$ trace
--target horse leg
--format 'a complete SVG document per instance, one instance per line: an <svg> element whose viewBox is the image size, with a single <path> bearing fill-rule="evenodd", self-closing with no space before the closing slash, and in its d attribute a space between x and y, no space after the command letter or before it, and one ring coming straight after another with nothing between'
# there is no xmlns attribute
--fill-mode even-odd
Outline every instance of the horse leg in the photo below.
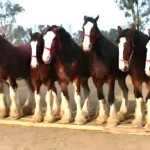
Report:
<svg viewBox="0 0 150 150"><path fill-rule="evenodd" d="M147 113L145 118L146 122L145 128L146 126L146 128L150 128L150 80L147 84L146 82L148 89L149 89L147 94L146 97L146 105Z"/></svg>
<svg viewBox="0 0 150 150"><path fill-rule="evenodd" d="M8 109L5 97L4 96L4 92L3 87L4 89L3 85L3 81L0 81L0 118L6 118L8 115Z"/></svg>
<svg viewBox="0 0 150 150"><path fill-rule="evenodd" d="M41 108L41 99L40 90L41 82L35 81L37 82L33 82L32 80L34 89L35 104L35 108L34 113L32 117L32 122L42 122L43 120L43 116Z"/></svg>
<svg viewBox="0 0 150 150"><path fill-rule="evenodd" d="M55 121L54 115L52 109L52 88L56 93L56 90L54 82L51 81L51 80L47 80L49 81L46 83L47 88L48 87L45 99L46 101L47 109L46 110L46 114L44 118L44 122L49 123L51 123Z"/></svg>
<svg viewBox="0 0 150 150"><path fill-rule="evenodd" d="M9 116L13 119L19 119L21 116L20 102L17 94L17 85L16 80L12 79L13 78L8 78L8 80L7 80L9 84L9 89L10 93L9 91L11 102Z"/></svg>
<svg viewBox="0 0 150 150"><path fill-rule="evenodd" d="M98 124L102 124L106 123L108 116L108 110L104 96L103 91L103 86L104 82L105 81L101 80L100 81L95 79L94 77L93 80L93 81L96 87L97 91L98 101L98 105L96 113L97 118L96 119L96 123Z"/></svg>
<svg viewBox="0 0 150 150"><path fill-rule="evenodd" d="M60 111L60 104L57 94L57 90L55 84L53 84L52 89L53 102L52 111L54 115L55 116L59 115Z"/></svg>
<svg viewBox="0 0 150 150"><path fill-rule="evenodd" d="M116 109L115 102L114 90L115 84L115 79L116 78L112 77L108 79L107 83L109 87L108 98L108 99L110 106L110 111L109 116L107 120L108 126L116 126L119 122L119 120Z"/></svg>
<svg viewBox="0 0 150 150"><path fill-rule="evenodd" d="M90 89L88 83L88 78L85 79L85 78L81 80L81 83L83 90L85 98L85 100L84 104L82 108L82 113L86 119L89 115L89 101Z"/></svg>
<svg viewBox="0 0 150 150"><path fill-rule="evenodd" d="M61 81L59 82L61 89L61 123L70 123L71 121L71 116L72 118L71 111L69 101L68 86L69 85L65 82Z"/></svg>
<svg viewBox="0 0 150 150"><path fill-rule="evenodd" d="M48 88L45 99L46 101L47 109L46 110L46 114L44 118L44 122L47 123L51 123L55 121L55 120L52 110L52 91L49 89Z"/></svg>
<svg viewBox="0 0 150 150"><path fill-rule="evenodd" d="M135 110L134 119L132 122L132 125L136 127L142 127L143 125L144 118L143 113L144 101L142 96L141 87L141 83L137 80L136 80L132 77L131 77L134 87L134 92L136 100L136 106Z"/></svg>
<svg viewBox="0 0 150 150"><path fill-rule="evenodd" d="M35 104L34 103L34 92L32 91L34 91L30 81L31 80L27 79L25 81L28 88L28 95L27 99L24 104L22 108L22 114L23 116L32 115L33 113L33 109Z"/></svg>
<svg viewBox="0 0 150 150"><path fill-rule="evenodd" d="M127 114L128 106L128 88L125 81L125 78L120 78L119 80L118 78L118 83L121 89L122 97L122 103L120 109L118 113L119 121L123 121L125 118Z"/></svg>
<svg viewBox="0 0 150 150"><path fill-rule="evenodd" d="M80 80L81 79L77 78L73 81L74 89L74 98L76 105L77 110L75 120L75 124L79 125L87 123L86 122L86 120L82 113L81 101L80 90Z"/></svg>

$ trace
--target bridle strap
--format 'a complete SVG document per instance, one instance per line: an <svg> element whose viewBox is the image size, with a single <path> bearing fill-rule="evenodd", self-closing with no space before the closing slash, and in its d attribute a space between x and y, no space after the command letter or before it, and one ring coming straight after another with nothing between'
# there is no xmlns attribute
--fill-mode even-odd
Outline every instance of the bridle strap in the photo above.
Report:
<svg viewBox="0 0 150 150"><path fill-rule="evenodd" d="M98 34L95 35L97 36L93 37L87 34L85 34L83 35L89 37L92 44L97 40L98 36Z"/></svg>
<svg viewBox="0 0 150 150"><path fill-rule="evenodd" d="M132 38L132 46L133 44L132 52L130 56L128 61L123 59L118 59L121 61L122 61L127 64L130 65L131 61L132 58L134 53L134 48L135 46ZM149 61L150 63L150 60Z"/></svg>
<svg viewBox="0 0 150 150"><path fill-rule="evenodd" d="M50 51L51 51L51 48L45 47L43 48L46 49Z"/></svg>

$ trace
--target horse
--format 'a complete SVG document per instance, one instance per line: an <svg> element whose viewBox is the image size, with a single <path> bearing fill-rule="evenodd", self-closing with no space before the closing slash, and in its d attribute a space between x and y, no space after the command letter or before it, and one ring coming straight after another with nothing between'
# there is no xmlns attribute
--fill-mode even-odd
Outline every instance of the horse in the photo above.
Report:
<svg viewBox="0 0 150 150"><path fill-rule="evenodd" d="M41 85L43 84L47 87L46 100L47 107L46 112L46 114L44 118L44 122L49 123L51 123L55 121L54 115L58 115L59 111L59 101L57 95L57 91L54 82L57 81L57 77L56 72L54 69L53 65L46 65L42 60L42 44L40 45L38 45L40 38L40 33L36 32L34 33L33 34L31 30L29 30L30 39L30 43L32 52L31 56L31 60L30 67L31 65L30 73L31 83L32 83L35 95L35 101L36 103L34 115L33 114L32 121L35 122L39 122L43 121L43 115L41 109L40 100L41 102L40 89ZM50 105L52 105L51 98L52 94L54 99L53 102L53 106Z"/></svg>
<svg viewBox="0 0 150 150"><path fill-rule="evenodd" d="M30 46L31 45L27 44L16 46L13 45L6 40L0 35L0 81L0 117L4 118L8 116L8 115L13 119L19 119L22 115L22 113L24 114L29 115L27 114L32 114L32 106L31 106L33 101L32 99L33 95L32 88L30 85L29 75L30 55L31 49L30 51ZM18 80L19 79L26 79L26 81L29 91L28 97L22 109L22 112L21 111L20 107L20 103L17 97L17 84L16 80ZM3 92L3 82L6 82L9 86L9 95L11 100L10 111L8 109L7 102L6 104L5 96Z"/></svg>
<svg viewBox="0 0 150 150"><path fill-rule="evenodd" d="M145 82L148 87L148 92L146 98L147 109L146 126L149 127L150 125L150 77L149 79L150 73L149 69L150 65L149 60L150 38L149 36L145 34L140 31L136 30L135 26L134 24L131 28L123 29L119 26L118 27L118 36L116 40L118 44L119 48L119 69L124 72L128 72L128 73L131 77L132 82L134 87L134 93L136 100L136 106L135 110L134 119L131 124L136 127L142 127L144 124L144 108L145 104L142 96L142 83L144 83Z"/></svg>
<svg viewBox="0 0 150 150"><path fill-rule="evenodd" d="M45 30L42 36L42 41L44 44L43 50L42 59L45 63L46 64L50 64L50 66L54 60L54 64L57 74L58 78L58 82L60 86L61 90L61 123L70 123L72 120L72 114L69 101L68 86L70 82L73 84L74 88L74 99L76 104L77 110L77 111L74 122L76 124L84 124L88 121L86 120L89 115L89 98L90 90L88 84L88 78L90 77L90 73L88 67L88 59L80 46L73 40L71 36L62 26L52 25L53 26L48 26ZM84 87L83 88L84 93L85 97L85 101L83 107L81 105L80 86Z"/></svg>
<svg viewBox="0 0 150 150"><path fill-rule="evenodd" d="M148 29L148 34L150 37L150 29Z"/></svg>
<svg viewBox="0 0 150 150"><path fill-rule="evenodd" d="M107 123L107 126L116 126L121 121L125 119L127 113L128 95L128 88L127 88L125 80L127 75L126 73L122 73L118 68L118 49L116 45L110 42L107 38L103 36L99 29L97 25L97 20L99 19L99 15L95 18L93 18L88 16L84 16L84 21L82 26L83 32L83 39L82 43L83 49L88 55L89 57L90 67L90 71L93 81L94 84L97 90L98 104L96 123L101 124ZM122 104L119 112L117 113L115 105L115 96L114 92L115 84L115 79L118 79L118 82L120 87L123 94ZM103 86L105 82L108 85L109 89L108 95L108 99L110 106L110 112L109 112L103 92Z"/></svg>

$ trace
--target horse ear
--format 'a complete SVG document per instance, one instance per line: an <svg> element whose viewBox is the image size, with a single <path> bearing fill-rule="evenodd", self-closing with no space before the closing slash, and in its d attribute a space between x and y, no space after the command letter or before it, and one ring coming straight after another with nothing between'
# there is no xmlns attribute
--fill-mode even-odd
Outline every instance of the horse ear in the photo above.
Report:
<svg viewBox="0 0 150 150"><path fill-rule="evenodd" d="M98 16L94 19L95 21L96 23L99 18L99 15L96 15Z"/></svg>
<svg viewBox="0 0 150 150"><path fill-rule="evenodd" d="M150 29L148 29L148 34L150 37Z"/></svg>
<svg viewBox="0 0 150 150"><path fill-rule="evenodd" d="M118 25L117 32L118 30L118 34L119 36L122 31L122 28L119 26Z"/></svg>
<svg viewBox="0 0 150 150"><path fill-rule="evenodd" d="M32 29L28 29L28 33L31 38L32 36Z"/></svg>
<svg viewBox="0 0 150 150"><path fill-rule="evenodd" d="M84 19L85 22L87 20L87 16L85 14Z"/></svg>

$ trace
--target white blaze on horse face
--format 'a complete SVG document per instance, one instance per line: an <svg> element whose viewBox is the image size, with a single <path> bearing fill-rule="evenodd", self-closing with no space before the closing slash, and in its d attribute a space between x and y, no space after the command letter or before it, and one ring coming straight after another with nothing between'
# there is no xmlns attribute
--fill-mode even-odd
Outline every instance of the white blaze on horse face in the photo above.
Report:
<svg viewBox="0 0 150 150"><path fill-rule="evenodd" d="M37 57L36 59L37 54L36 53L37 41L31 41L30 45L31 45L32 52L32 56L33 56L35 57L32 57L31 62L31 64L30 64L32 68L36 68L38 64Z"/></svg>
<svg viewBox="0 0 150 150"><path fill-rule="evenodd" d="M126 44L126 39L127 38L123 37L121 39L120 37L120 42L118 46L119 48L119 69L122 71L124 71L126 66L127 67L128 67L128 63L127 65L123 60L125 59L123 59L124 47L125 42Z"/></svg>
<svg viewBox="0 0 150 150"><path fill-rule="evenodd" d="M50 50L47 50L52 48L51 47L54 37L55 39L56 34L52 31L48 31L44 36L43 38L44 40L44 49L42 57L43 60L46 64L49 63L51 55L50 52ZM48 49L46 49L47 47Z"/></svg>
<svg viewBox="0 0 150 150"><path fill-rule="evenodd" d="M146 75L150 77L150 40L149 40L146 46L147 50L146 59L145 67L145 71Z"/></svg>
<svg viewBox="0 0 150 150"><path fill-rule="evenodd" d="M88 35L89 35L89 36L84 36L83 43L83 47L84 51L89 51L90 50L90 46L91 42L90 44L90 33L93 26L93 23L89 22L88 21L84 27L84 31L85 33L83 34Z"/></svg>

